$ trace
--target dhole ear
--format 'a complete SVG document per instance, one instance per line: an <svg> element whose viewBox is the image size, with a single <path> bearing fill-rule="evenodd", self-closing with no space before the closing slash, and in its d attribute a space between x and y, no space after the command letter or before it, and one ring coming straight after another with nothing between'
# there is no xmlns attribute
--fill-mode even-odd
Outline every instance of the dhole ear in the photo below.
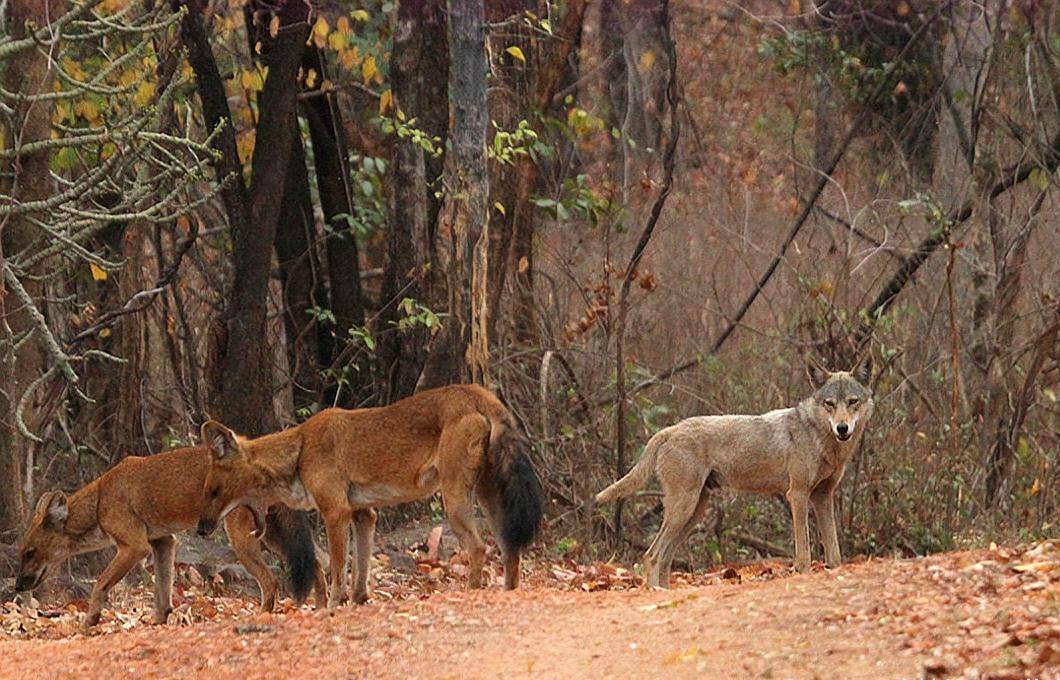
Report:
<svg viewBox="0 0 1060 680"><path fill-rule="evenodd" d="M43 513L47 521L55 526L62 526L65 522L68 516L68 507L67 498L64 492L58 490L44 493L39 500L35 512L38 513Z"/></svg>
<svg viewBox="0 0 1060 680"><path fill-rule="evenodd" d="M235 455L239 451L236 435L231 429L214 420L207 420L201 427L201 437L203 442L209 449L214 459L219 460L227 459Z"/></svg>
<svg viewBox="0 0 1060 680"><path fill-rule="evenodd" d="M874 365L871 353L867 353L850 371L854 376L862 385L869 386L872 378Z"/></svg>
<svg viewBox="0 0 1060 680"><path fill-rule="evenodd" d="M806 372L811 384L814 389L818 389L825 384L832 374L824 368L812 357L807 357L806 362Z"/></svg>

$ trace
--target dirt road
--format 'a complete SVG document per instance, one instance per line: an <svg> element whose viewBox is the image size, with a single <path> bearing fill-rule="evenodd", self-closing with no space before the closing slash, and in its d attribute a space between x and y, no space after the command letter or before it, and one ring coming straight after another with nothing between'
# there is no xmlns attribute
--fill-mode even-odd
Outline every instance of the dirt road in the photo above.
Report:
<svg viewBox="0 0 1060 680"><path fill-rule="evenodd" d="M563 582L564 573L540 564L528 587L519 591L439 592L423 599L398 600L329 612L300 611L168 627L135 626L131 631L55 640L7 640L0 643L0 674L4 677L172 677L279 678L382 677L477 678L832 677L913 678L924 674L942 676L1060 678L1060 548L1050 543L1018 550L974 551L908 561L873 561L810 574L740 580L740 573L721 574L711 585L678 587L670 591L614 590L591 593Z"/></svg>

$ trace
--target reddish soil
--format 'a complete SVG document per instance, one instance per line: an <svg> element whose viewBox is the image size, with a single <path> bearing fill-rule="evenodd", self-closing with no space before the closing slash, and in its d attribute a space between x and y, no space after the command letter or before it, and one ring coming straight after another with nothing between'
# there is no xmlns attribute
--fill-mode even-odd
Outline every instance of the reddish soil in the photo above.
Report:
<svg viewBox="0 0 1060 680"><path fill-rule="evenodd" d="M609 566L582 567L538 564L525 587L513 593L494 589L466 594L454 584L430 595L405 592L405 597L329 612L302 610L266 615L207 602L213 620L153 627L111 616L110 632L85 637L60 623L35 624L11 633L11 610L0 643L0 674L4 677L212 677L231 678L420 677L429 678L834 677L911 678L921 676L1000 678L1060 678L1060 544L1048 543L1016 549L981 550L906 561L875 560L799 576L778 565L700 575L669 591L631 590L629 573ZM80 614L55 614L74 623ZM394 596L382 586L378 600Z"/></svg>

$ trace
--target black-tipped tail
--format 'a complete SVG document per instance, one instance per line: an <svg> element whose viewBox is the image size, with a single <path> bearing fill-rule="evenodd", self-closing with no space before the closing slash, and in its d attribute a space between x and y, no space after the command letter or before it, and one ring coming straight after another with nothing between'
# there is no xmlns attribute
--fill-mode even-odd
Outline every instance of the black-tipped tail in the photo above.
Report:
<svg viewBox="0 0 1060 680"><path fill-rule="evenodd" d="M498 484L501 498L501 539L506 550L518 552L529 546L536 539L543 517L543 494L540 481L528 455L522 452L512 452L500 465Z"/></svg>
<svg viewBox="0 0 1060 680"><path fill-rule="evenodd" d="M303 603L316 582L317 563L311 520L307 513L280 506L270 510L267 516L265 540L282 554L289 577L291 594L297 603Z"/></svg>

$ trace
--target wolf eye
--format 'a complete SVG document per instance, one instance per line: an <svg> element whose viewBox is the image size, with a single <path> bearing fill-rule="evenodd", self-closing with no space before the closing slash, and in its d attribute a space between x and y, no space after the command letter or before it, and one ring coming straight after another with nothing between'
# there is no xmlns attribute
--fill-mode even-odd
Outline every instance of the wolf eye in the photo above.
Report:
<svg viewBox="0 0 1060 680"><path fill-rule="evenodd" d="M852 398L848 400L848 405L852 407L856 406L859 402L859 398Z"/></svg>
<svg viewBox="0 0 1060 680"><path fill-rule="evenodd" d="M825 400L824 404L826 408L830 410L835 408L835 404L836 405L834 401L829 399L830 400Z"/></svg>
<svg viewBox="0 0 1060 680"><path fill-rule="evenodd" d="M35 550L33 549L27 549L23 554L23 558L27 560L33 559L35 555Z"/></svg>

